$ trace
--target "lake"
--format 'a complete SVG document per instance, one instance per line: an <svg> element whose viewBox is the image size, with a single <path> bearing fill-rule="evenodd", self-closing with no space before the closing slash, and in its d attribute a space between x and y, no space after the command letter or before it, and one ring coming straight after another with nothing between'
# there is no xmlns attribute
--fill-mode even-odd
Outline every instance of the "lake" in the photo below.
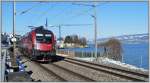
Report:
<svg viewBox="0 0 150 83"><path fill-rule="evenodd" d="M123 54L123 62L129 64L139 67L146 69L149 69L149 58L148 54L149 56L148 51L149 53L148 49L148 45L150 44L146 43L139 43L135 44L122 44L123 52L122 56ZM95 47L94 49L94 45L91 44L90 43L88 48L76 48L62 49L60 50L71 50L79 52L77 51L83 51L90 52L94 51ZM102 48L98 48L98 51L103 51L103 50Z"/></svg>
<svg viewBox="0 0 150 83"><path fill-rule="evenodd" d="M123 52L124 50L123 54L124 62L135 66L145 68L145 69L149 69L149 55L148 52L149 52L148 48L149 50L148 45L150 44L146 43L142 43L138 44L123 44Z"/></svg>

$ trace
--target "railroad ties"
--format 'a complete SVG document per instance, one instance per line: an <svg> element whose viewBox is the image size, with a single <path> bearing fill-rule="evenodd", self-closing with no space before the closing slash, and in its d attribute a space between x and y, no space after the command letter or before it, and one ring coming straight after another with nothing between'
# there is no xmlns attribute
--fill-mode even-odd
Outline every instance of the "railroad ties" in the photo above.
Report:
<svg viewBox="0 0 150 83"><path fill-rule="evenodd" d="M33 61L29 62L28 62L27 66L28 64L30 68L28 69L32 69L34 78L38 78L43 81L50 82L55 81L59 81L66 82L64 81L73 82L147 82L149 78L149 75L144 73L136 72L122 69L111 67L104 65L102 65L90 62L79 60L71 58L64 57L58 56L56 56L54 61L45 64Z"/></svg>
<svg viewBox="0 0 150 83"><path fill-rule="evenodd" d="M146 73L142 73L140 72L127 70L119 68L111 67L104 65L102 65L86 61L79 60L70 58L66 58L64 61L72 64L79 65L83 67L89 68L97 71L108 73L108 74L113 75L117 77L123 78L129 80L137 82L145 82L149 81L149 76L148 72Z"/></svg>

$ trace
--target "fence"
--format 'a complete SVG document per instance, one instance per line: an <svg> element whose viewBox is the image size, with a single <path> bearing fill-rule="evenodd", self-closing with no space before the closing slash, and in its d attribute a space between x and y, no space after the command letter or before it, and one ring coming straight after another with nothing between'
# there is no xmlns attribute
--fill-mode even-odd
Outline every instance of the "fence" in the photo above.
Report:
<svg viewBox="0 0 150 83"><path fill-rule="evenodd" d="M86 58L84 59L88 61L93 61L95 58L95 52L80 51L79 53L79 51L65 50L57 50L57 53L60 54L68 55L68 57L70 57L79 58L85 60L82 58ZM129 60L131 59L127 60L129 59L122 54L122 55L121 59L122 58L121 62L129 64L142 68L144 66L143 57L144 56L137 57L140 59L136 60L133 59ZM105 52L98 52L97 55L97 57L107 57L107 58L111 55L109 53ZM132 63L135 62L137 63Z"/></svg>
<svg viewBox="0 0 150 83"><path fill-rule="evenodd" d="M80 51L80 52L68 50L57 50L57 53L60 54L68 55L68 57L77 57L82 58L95 57L95 53L94 52ZM99 52L97 53L97 57L103 56L103 53Z"/></svg>

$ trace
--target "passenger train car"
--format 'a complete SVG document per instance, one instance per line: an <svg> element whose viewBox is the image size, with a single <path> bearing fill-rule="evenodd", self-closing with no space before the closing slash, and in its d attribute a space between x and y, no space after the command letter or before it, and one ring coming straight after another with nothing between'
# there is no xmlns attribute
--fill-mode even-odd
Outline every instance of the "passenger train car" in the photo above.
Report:
<svg viewBox="0 0 150 83"><path fill-rule="evenodd" d="M34 27L36 28L34 29L33 30L29 32L21 38L21 43L20 43L22 51L23 50L22 52L33 60L45 62L45 61L49 61L53 58L52 57L56 55L56 51L55 46L56 42L54 34L52 31L46 29L42 26L38 27Z"/></svg>

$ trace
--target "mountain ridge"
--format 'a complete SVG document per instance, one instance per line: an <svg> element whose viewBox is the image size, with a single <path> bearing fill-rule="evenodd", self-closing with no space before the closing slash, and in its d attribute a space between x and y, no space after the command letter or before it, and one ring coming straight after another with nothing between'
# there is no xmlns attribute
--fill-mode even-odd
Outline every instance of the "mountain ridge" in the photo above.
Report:
<svg viewBox="0 0 150 83"><path fill-rule="evenodd" d="M101 38L97 39L97 41L98 43L107 41L108 40L111 38L115 38L119 40L123 43L139 43L148 42L149 37L149 33L143 33L141 34L132 34L126 35L116 36L105 38ZM95 43L93 41L89 41L89 43Z"/></svg>

